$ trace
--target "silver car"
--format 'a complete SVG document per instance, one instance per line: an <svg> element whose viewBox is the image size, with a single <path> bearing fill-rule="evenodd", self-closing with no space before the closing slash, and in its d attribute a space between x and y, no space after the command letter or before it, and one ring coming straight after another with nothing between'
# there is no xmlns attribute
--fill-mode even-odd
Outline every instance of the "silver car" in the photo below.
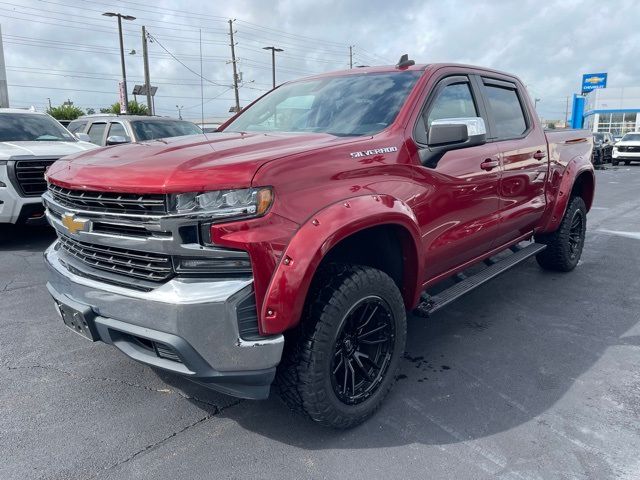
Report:
<svg viewBox="0 0 640 480"><path fill-rule="evenodd" d="M188 135L203 134L202 130L192 122L164 117L106 114L85 116L78 118L70 123L67 129L81 139L101 146L144 141Z"/></svg>

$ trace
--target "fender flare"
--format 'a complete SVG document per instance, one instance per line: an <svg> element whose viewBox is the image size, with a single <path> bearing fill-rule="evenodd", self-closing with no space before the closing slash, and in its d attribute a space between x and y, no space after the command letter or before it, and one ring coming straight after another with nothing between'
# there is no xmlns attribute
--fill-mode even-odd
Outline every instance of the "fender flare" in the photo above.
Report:
<svg viewBox="0 0 640 480"><path fill-rule="evenodd" d="M342 240L355 233L370 227L385 225L397 225L409 232L409 239L403 242L403 251L407 245L413 249L412 253L416 258L411 261L413 282L404 289L405 303L409 307L417 301L418 291L418 279L422 275L423 265L420 230L413 211L403 202L387 195L377 195L373 194L355 197L338 202L323 209L308 219L298 230L287 246L273 274L260 309L259 322L259 330L264 335L281 333L297 325L300 319L308 291L312 280L320 263L329 251ZM407 284L407 274L405 273L405 284Z"/></svg>
<svg viewBox="0 0 640 480"><path fill-rule="evenodd" d="M582 174L586 172L590 175L591 183L590 201L585 199L589 211L593 199L595 184L595 176L591 163L586 163L582 157L574 157L566 166L564 170L558 187L554 189L553 197L548 200L552 206L546 216L546 221L542 222L541 232L547 233L555 231L560 224L567 208L572 191L576 181Z"/></svg>

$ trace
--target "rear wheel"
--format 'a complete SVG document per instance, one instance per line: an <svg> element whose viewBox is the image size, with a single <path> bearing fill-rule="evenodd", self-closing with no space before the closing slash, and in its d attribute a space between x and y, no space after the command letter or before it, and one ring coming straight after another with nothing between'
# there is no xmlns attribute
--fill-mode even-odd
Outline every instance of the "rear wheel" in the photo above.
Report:
<svg viewBox="0 0 640 480"><path fill-rule="evenodd" d="M567 272L573 270L579 262L584 245L586 230L586 206L582 197L572 197L569 202L567 209L558 229L554 233L546 234L536 235L536 242L547 244L547 248L538 254L536 258L539 264L542 268L550 270Z"/></svg>
<svg viewBox="0 0 640 480"><path fill-rule="evenodd" d="M624 162L625 166L629 166L631 163L631 161L629 160L625 160Z"/></svg>
<svg viewBox="0 0 640 480"><path fill-rule="evenodd" d="M612 158L611 162L613 166L617 166L619 165L619 161L618 159Z"/></svg>
<svg viewBox="0 0 640 480"><path fill-rule="evenodd" d="M276 384L282 398L293 409L326 426L337 428L349 428L363 422L377 410L395 382L395 378L404 350L406 339L406 313L401 295L394 281L382 271L363 266L331 265L320 274L310 292L309 300L300 327L287 338L283 360L279 368Z"/></svg>

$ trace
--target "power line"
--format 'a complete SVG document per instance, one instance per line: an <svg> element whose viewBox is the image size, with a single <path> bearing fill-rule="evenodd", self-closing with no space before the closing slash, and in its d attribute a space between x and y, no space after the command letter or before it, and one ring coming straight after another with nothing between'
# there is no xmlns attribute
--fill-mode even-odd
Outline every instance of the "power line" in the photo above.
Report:
<svg viewBox="0 0 640 480"><path fill-rule="evenodd" d="M228 86L213 81L200 75L200 74L185 64L159 42L155 36L148 32L149 37L153 43L156 43L167 53L175 60L179 63L185 68L197 76L210 83L219 86Z"/></svg>

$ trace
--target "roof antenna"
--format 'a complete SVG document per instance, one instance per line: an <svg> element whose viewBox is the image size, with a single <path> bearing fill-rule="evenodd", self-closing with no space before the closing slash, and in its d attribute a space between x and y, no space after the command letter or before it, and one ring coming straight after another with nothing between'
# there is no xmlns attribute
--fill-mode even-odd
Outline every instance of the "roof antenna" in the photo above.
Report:
<svg viewBox="0 0 640 480"><path fill-rule="evenodd" d="M415 61L409 59L408 54L403 54L400 58L399 62L396 64L396 68L403 69L407 68L411 66L415 65Z"/></svg>

